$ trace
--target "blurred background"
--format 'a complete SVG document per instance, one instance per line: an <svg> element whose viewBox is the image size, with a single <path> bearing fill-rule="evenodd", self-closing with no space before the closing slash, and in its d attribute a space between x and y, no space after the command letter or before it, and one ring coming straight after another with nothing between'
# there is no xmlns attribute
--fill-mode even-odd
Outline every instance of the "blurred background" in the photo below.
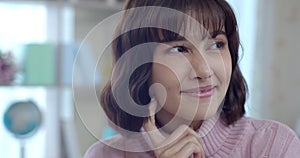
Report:
<svg viewBox="0 0 300 158"><path fill-rule="evenodd" d="M122 10L124 0L33 0L7 1L0 0L0 158L7 158L29 157L34 158L77 158L82 157L88 147L100 138L104 138L114 134L107 126L106 118L99 106L94 103L89 95L81 96L85 104L77 104L73 97L72 80L73 63L81 43L91 30L104 19ZM266 0L262 1L254 0L227 0L233 7L238 19L241 41L243 48L240 64L249 86L249 94L247 104L247 116L266 119L273 119L288 125L300 136L300 69L300 46L299 42L300 32L300 0ZM101 87L109 75L111 63L109 54L98 66L102 69L97 70L95 80L85 80L89 63L97 62L98 53L92 49L85 48L85 55L77 61L80 68L76 77L80 77L80 83L77 90L85 94L94 85ZM106 36L102 36L97 40L101 43Z"/></svg>

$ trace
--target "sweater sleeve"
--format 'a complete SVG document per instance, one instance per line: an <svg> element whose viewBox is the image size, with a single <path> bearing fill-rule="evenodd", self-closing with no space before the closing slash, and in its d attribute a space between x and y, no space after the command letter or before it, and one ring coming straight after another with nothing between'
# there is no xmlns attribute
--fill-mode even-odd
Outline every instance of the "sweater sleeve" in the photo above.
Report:
<svg viewBox="0 0 300 158"><path fill-rule="evenodd" d="M90 147L89 148L86 152L84 156L84 158L96 158L98 154L99 155L102 155L104 158L103 151L103 144L99 142L98 142L94 144Z"/></svg>
<svg viewBox="0 0 300 158"><path fill-rule="evenodd" d="M298 155L299 157L300 153L300 141L298 137L296 136L294 136L291 142L288 146L286 150L286 152L284 156L284 158L292 158L296 156L294 155Z"/></svg>
<svg viewBox="0 0 300 158"><path fill-rule="evenodd" d="M287 126L281 123L275 121L271 121L270 120L266 121L262 121L258 122L264 125L258 126L261 128L258 128L254 136L253 136L251 148L251 153L252 157L262 157L283 158L294 158L296 154L297 155L300 155L300 141L298 137L294 131ZM255 122L257 126L258 123L256 122Z"/></svg>
<svg viewBox="0 0 300 158"><path fill-rule="evenodd" d="M124 152L113 148L107 145L100 141L98 141L89 148L86 152L84 156L84 158L105 158L109 157L118 158L123 158L124 156Z"/></svg>
<svg viewBox="0 0 300 158"><path fill-rule="evenodd" d="M142 158L140 157L146 158L150 158L154 157L154 152L148 151L148 153L145 146L145 142L142 142L143 138L138 137L138 138L135 137L131 138L127 138L120 135L117 135L103 140L101 140L95 143L91 146L89 148L86 152L84 156L84 158ZM134 149L138 150L139 148L139 151L135 152L131 150Z"/></svg>

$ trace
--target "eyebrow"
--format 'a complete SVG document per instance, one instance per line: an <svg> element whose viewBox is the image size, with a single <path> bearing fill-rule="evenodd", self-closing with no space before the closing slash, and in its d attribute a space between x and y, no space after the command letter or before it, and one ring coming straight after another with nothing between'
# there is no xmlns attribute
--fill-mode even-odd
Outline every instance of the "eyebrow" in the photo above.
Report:
<svg viewBox="0 0 300 158"><path fill-rule="evenodd" d="M210 37L213 38L214 38L219 35L223 35L227 36L226 32L222 30L220 30L216 31L210 32Z"/></svg>
<svg viewBox="0 0 300 158"><path fill-rule="evenodd" d="M219 35L223 35L227 36L226 32L222 30L218 30L216 31L210 32L208 37L209 39L213 39L217 37ZM180 42L187 41L187 39L183 36L178 36L175 40L167 42L164 43L176 42ZM206 37L204 36L205 39L207 36L208 35L207 33Z"/></svg>

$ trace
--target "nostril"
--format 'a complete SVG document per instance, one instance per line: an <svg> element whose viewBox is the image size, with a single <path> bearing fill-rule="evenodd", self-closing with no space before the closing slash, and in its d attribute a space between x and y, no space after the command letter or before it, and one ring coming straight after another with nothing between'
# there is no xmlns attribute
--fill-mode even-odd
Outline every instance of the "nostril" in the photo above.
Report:
<svg viewBox="0 0 300 158"><path fill-rule="evenodd" d="M212 75L209 75L205 77L198 77L200 76L194 77L199 80L208 79L212 77Z"/></svg>

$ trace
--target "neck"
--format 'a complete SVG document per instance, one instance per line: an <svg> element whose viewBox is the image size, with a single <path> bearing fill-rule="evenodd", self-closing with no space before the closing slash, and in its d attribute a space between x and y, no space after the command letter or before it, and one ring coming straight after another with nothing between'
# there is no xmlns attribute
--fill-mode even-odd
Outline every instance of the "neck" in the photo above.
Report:
<svg viewBox="0 0 300 158"><path fill-rule="evenodd" d="M163 109L161 109L156 115L156 120L158 127L162 128L165 132L170 133L172 133L179 126L183 124L187 125L195 131L199 129L202 124L203 121L202 120L198 120L192 121L181 118L172 114L168 112Z"/></svg>

